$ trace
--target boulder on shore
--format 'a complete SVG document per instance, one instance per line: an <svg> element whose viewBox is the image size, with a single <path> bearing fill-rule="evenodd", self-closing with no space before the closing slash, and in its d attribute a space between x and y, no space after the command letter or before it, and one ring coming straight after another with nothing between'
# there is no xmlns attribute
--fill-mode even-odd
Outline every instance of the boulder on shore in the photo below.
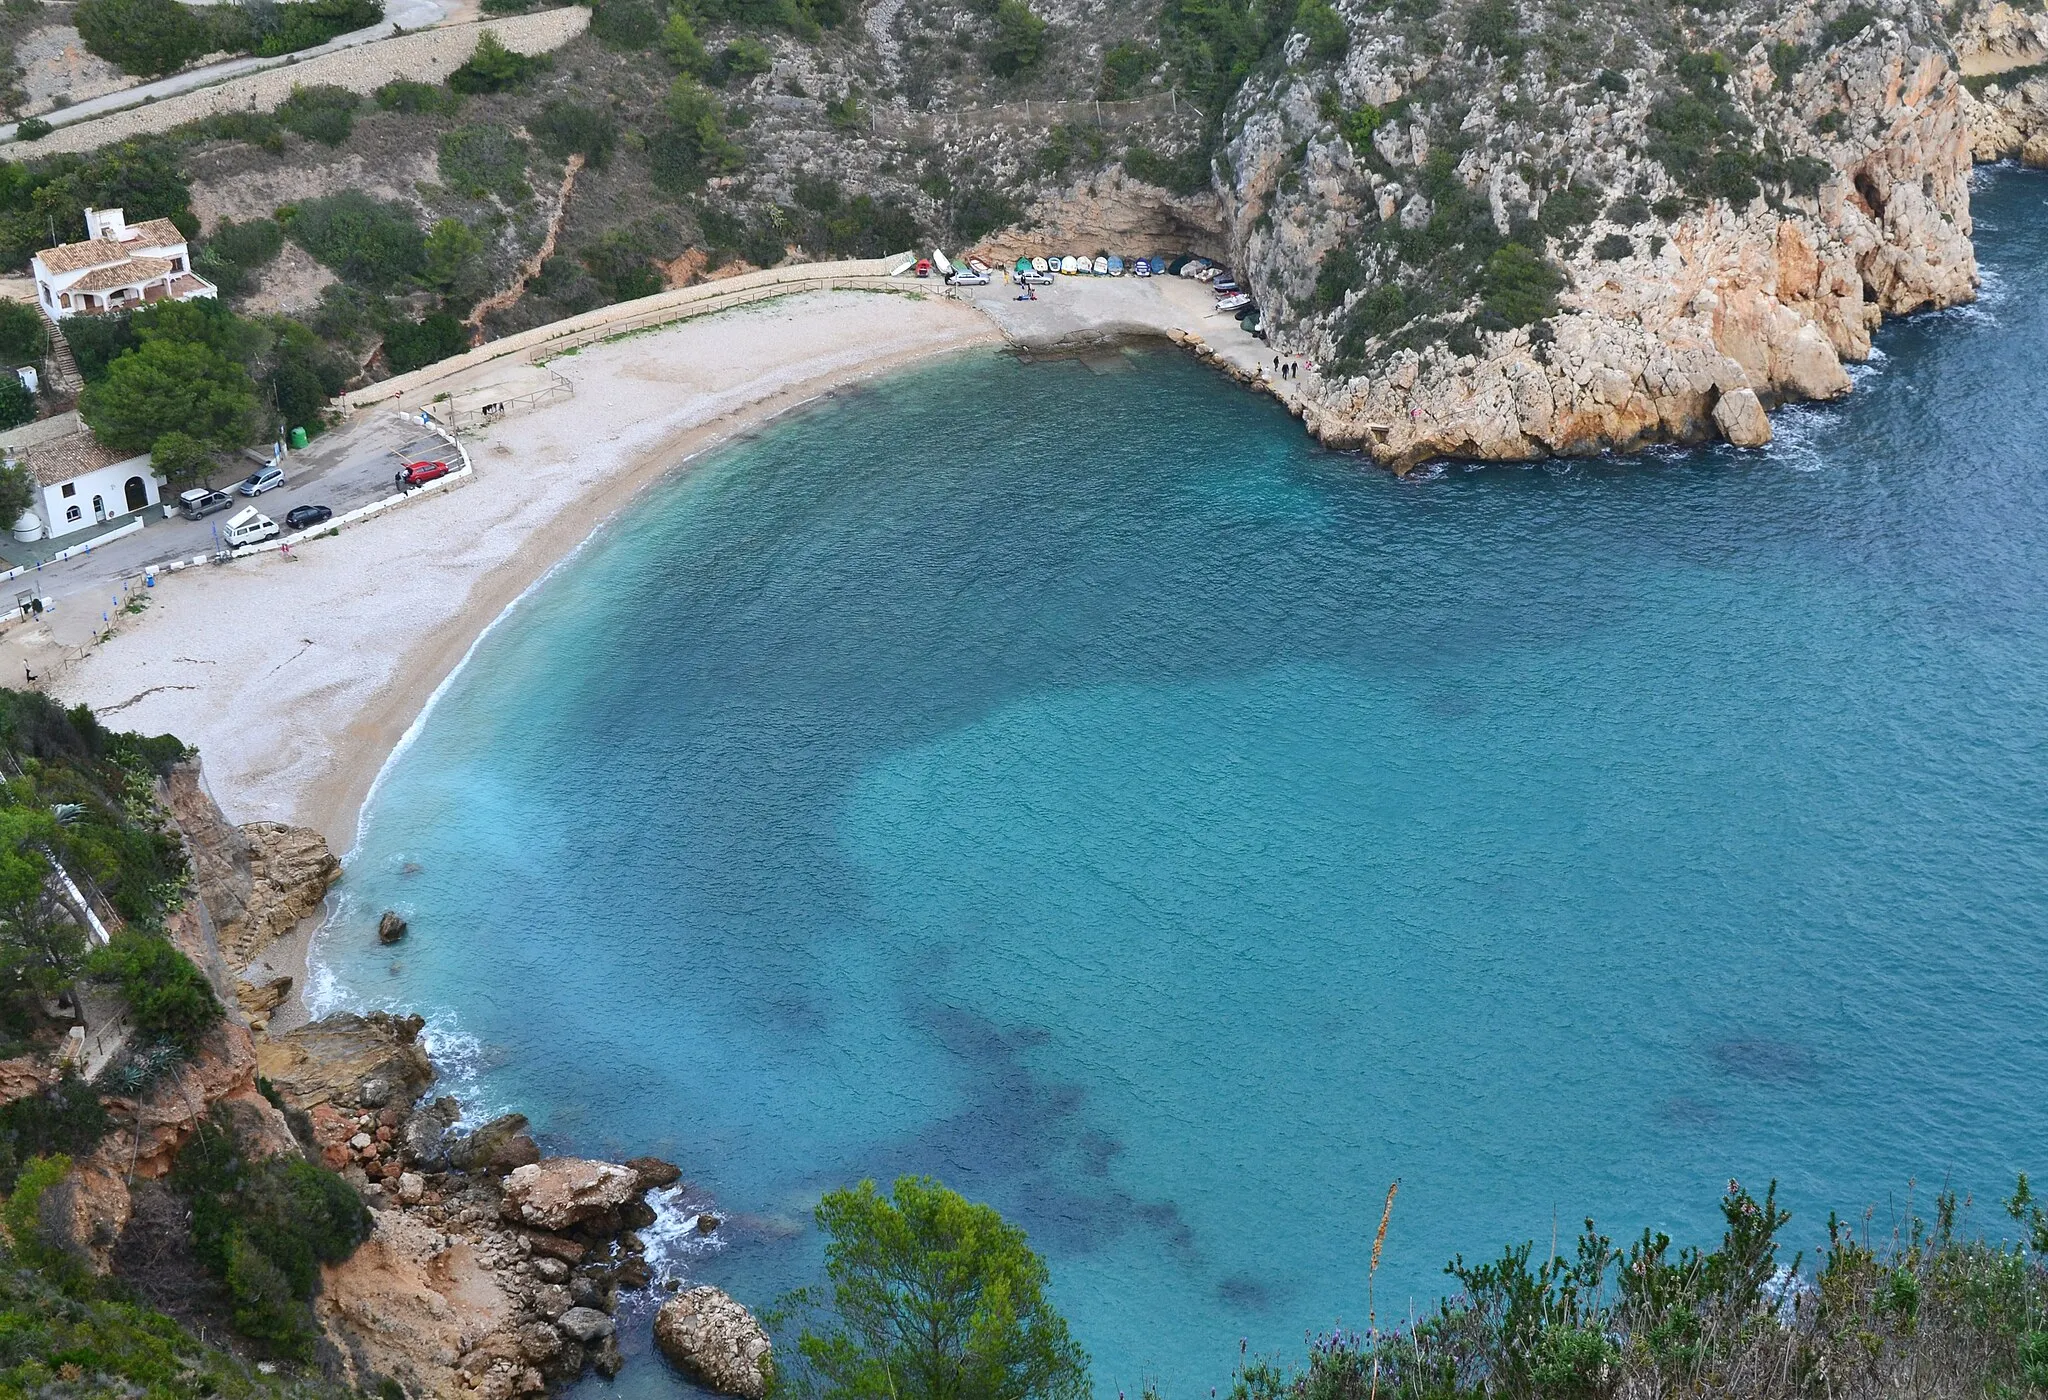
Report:
<svg viewBox="0 0 2048 1400"><path fill-rule="evenodd" d="M557 1157L515 1168L505 1180L501 1213L509 1221L556 1233L611 1216L639 1194L638 1175L627 1167L601 1161Z"/></svg>
<svg viewBox="0 0 2048 1400"><path fill-rule="evenodd" d="M655 1341L666 1357L694 1381L715 1391L749 1400L763 1400L774 1372L770 1341L764 1329L745 1307L719 1289L701 1285L668 1298L658 1311L653 1328Z"/></svg>

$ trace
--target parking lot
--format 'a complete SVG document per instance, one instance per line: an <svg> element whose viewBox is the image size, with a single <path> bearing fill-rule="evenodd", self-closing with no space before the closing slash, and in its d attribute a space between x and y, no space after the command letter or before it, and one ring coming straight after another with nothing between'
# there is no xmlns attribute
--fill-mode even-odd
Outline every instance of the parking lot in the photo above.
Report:
<svg viewBox="0 0 2048 1400"><path fill-rule="evenodd" d="M217 548L216 529L249 504L281 525L288 511L303 505L326 505L336 516L394 493L394 474L409 460L450 460L452 448L413 419L382 412L357 419L317 439L304 450L287 453L282 463L286 484L248 500L236 493L234 505L193 522L174 514L160 521L150 509L145 529L15 580L16 591L34 590L51 599L105 593L110 600L120 589L122 580L151 564L213 552ZM224 467L208 485L231 491L242 478ZM258 470L258 463L244 457L245 474Z"/></svg>

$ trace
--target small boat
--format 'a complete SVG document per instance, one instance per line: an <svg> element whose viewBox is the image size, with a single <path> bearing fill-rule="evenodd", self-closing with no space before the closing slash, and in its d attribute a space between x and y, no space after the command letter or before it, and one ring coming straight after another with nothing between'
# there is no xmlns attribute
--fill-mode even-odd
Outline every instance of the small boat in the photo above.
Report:
<svg viewBox="0 0 2048 1400"><path fill-rule="evenodd" d="M932 265L929 259L918 259L915 265L915 276L919 278L928 278L932 271Z"/></svg>
<svg viewBox="0 0 2048 1400"><path fill-rule="evenodd" d="M1146 259L1140 258L1134 260L1130 266L1135 276L1142 278L1149 278L1152 274L1150 262Z"/></svg>
<svg viewBox="0 0 2048 1400"><path fill-rule="evenodd" d="M1015 262L1013 270L1016 274L1021 275L1032 270L1032 262L1030 258L1020 256Z"/></svg>
<svg viewBox="0 0 2048 1400"><path fill-rule="evenodd" d="M1219 312L1233 312L1252 305L1252 298L1247 294L1239 292L1221 299L1216 303L1215 310Z"/></svg>
<svg viewBox="0 0 2048 1400"><path fill-rule="evenodd" d="M913 258L904 261L893 269L889 275L893 277L900 276L914 268L917 260Z"/></svg>
<svg viewBox="0 0 2048 1400"><path fill-rule="evenodd" d="M1097 255L1093 261L1093 274L1097 276L1109 276L1109 266L1107 256Z"/></svg>
<svg viewBox="0 0 2048 1400"><path fill-rule="evenodd" d="M1065 275L1073 275L1076 271L1076 260L1071 256L1066 256L1059 259L1058 271Z"/></svg>
<svg viewBox="0 0 2048 1400"><path fill-rule="evenodd" d="M950 278L958 270L946 257L942 250L934 249L932 256L932 263L942 277Z"/></svg>
<svg viewBox="0 0 2048 1400"><path fill-rule="evenodd" d="M1149 261L1150 270L1152 275L1164 275L1167 270L1166 260L1155 255Z"/></svg>
<svg viewBox="0 0 2048 1400"><path fill-rule="evenodd" d="M1119 256L1110 256L1107 261L1107 271L1109 276L1118 277L1124 275L1125 269L1124 260Z"/></svg>
<svg viewBox="0 0 2048 1400"><path fill-rule="evenodd" d="M1235 280L1228 277L1219 277L1212 284L1212 289L1220 295L1236 292L1240 289Z"/></svg>
<svg viewBox="0 0 2048 1400"><path fill-rule="evenodd" d="M1030 270L1039 273L1046 273L1050 270L1047 259L1041 256L1029 259Z"/></svg>
<svg viewBox="0 0 2048 1400"><path fill-rule="evenodd" d="M1223 274L1223 269L1212 264L1204 267L1196 273L1196 279L1208 283L1214 281Z"/></svg>
<svg viewBox="0 0 2048 1400"><path fill-rule="evenodd" d="M978 275L986 276L990 270L989 266L978 258L970 257L966 260L968 268Z"/></svg>

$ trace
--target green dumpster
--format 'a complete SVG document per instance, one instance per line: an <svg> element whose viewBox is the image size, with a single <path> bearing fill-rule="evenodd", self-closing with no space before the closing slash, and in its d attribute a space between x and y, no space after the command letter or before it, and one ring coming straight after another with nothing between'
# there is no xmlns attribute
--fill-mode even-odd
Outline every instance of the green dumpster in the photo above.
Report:
<svg viewBox="0 0 2048 1400"><path fill-rule="evenodd" d="M306 448L308 444L308 436L306 430L302 427L294 427L290 430L289 439L289 444L292 449L297 450Z"/></svg>

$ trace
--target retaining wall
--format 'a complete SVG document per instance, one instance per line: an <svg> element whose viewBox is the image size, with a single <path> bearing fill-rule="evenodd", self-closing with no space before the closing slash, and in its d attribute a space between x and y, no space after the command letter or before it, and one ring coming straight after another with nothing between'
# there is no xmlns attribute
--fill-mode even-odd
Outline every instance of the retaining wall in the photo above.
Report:
<svg viewBox="0 0 2048 1400"><path fill-rule="evenodd" d="M803 291L846 289L915 292L928 286L909 275L893 278L888 274L912 255L905 253L882 259L827 262L758 271L616 304L496 340L430 366L346 393L336 402L347 412L375 405L424 407L450 378L515 355L530 363L606 338Z"/></svg>
<svg viewBox="0 0 2048 1400"><path fill-rule="evenodd" d="M365 95L394 79L439 83L470 57L483 31L493 31L506 48L528 55L557 50L588 28L591 10L576 6L435 28L378 40L292 62L282 58L273 67L57 129L39 140L12 142L7 154L14 159L85 151L224 113L274 110L296 86L335 85Z"/></svg>

